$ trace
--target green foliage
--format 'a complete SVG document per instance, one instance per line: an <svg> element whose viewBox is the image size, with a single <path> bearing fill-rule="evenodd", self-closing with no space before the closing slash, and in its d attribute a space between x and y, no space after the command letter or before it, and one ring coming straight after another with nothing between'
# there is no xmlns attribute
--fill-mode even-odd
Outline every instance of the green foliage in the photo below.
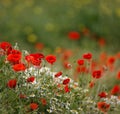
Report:
<svg viewBox="0 0 120 114"><path fill-rule="evenodd" d="M37 42L41 42L45 44L46 47L54 48L58 46L63 47L70 47L69 44L76 46L76 44L80 44L84 42L82 42L82 38L78 42L80 43L72 42L72 43L68 40L67 35L69 31L76 31L81 32L84 27L88 28L92 31L93 35L94 33L101 37L105 37L106 38L110 48L113 50L119 49L118 45L120 34L119 36L120 23L120 17L119 0L114 0L114 4L112 0L97 0L99 1L93 0L59 0L61 1L55 0L43 0L45 1L37 0L20 0L22 1L17 0L11 1L13 0L1 0L0 3L0 34L1 34L0 38L2 41L4 40L12 42L19 42L21 46L23 46L29 50L33 50L33 45ZM91 49L91 45L87 47Z"/></svg>

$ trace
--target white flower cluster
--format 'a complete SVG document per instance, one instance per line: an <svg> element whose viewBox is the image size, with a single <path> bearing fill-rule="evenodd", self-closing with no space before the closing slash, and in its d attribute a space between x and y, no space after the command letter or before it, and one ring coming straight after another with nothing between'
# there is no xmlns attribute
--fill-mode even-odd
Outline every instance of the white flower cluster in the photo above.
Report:
<svg viewBox="0 0 120 114"><path fill-rule="evenodd" d="M56 78L55 79L55 74L58 72L52 72L50 68L46 67L36 68L38 67L31 67L28 69L26 69L24 73L25 73L25 76L22 76L26 79L31 75L37 77L35 78L39 78L39 76L43 76L43 75L52 77L54 82L54 83L59 84L57 83L61 84L62 83L64 79L69 78L66 76L64 76L62 75ZM78 83L75 82L70 78L69 77L70 80L70 86L76 85L77 87ZM36 80L31 84L37 84Z"/></svg>
<svg viewBox="0 0 120 114"><path fill-rule="evenodd" d="M120 100L117 96L111 95L111 97L110 98L106 98L102 99L107 103L112 105L110 106L113 106L120 105Z"/></svg>

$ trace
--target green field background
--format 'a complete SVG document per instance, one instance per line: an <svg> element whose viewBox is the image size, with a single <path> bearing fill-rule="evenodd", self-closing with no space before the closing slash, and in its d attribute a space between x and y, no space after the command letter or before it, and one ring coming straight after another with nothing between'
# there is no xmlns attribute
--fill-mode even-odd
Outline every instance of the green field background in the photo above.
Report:
<svg viewBox="0 0 120 114"><path fill-rule="evenodd" d="M65 0L0 0L0 41L9 41L12 43L19 42L22 48L23 47L27 49L34 50L34 46L36 42L41 42L47 47L51 49L53 49L57 47L65 47L70 48L71 46L74 47L78 46L77 47L89 49L93 49L97 48L95 43L89 39L85 39L83 36L79 41L70 41L67 36L68 32L73 31L77 31L81 33L82 29L85 27L89 28L90 31L97 36L99 36L96 38L103 37L106 39L107 43L107 49L110 51L114 51L114 52L119 50L120 34L120 0Z"/></svg>

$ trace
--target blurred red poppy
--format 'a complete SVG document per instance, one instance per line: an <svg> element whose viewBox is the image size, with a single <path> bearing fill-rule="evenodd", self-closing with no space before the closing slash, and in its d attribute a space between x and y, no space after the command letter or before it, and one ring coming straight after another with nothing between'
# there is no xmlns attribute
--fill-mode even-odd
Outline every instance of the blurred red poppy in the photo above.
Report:
<svg viewBox="0 0 120 114"><path fill-rule="evenodd" d="M71 79L67 78L63 80L63 84L66 85L71 81L69 80Z"/></svg>
<svg viewBox="0 0 120 114"><path fill-rule="evenodd" d="M92 58L92 54L90 53L84 53L83 56L84 59L88 59L88 60Z"/></svg>
<svg viewBox="0 0 120 114"><path fill-rule="evenodd" d="M80 39L80 34L79 33L75 31L72 31L68 33L68 35L69 39L76 40Z"/></svg>
<svg viewBox="0 0 120 114"><path fill-rule="evenodd" d="M108 104L105 102L98 102L97 105L98 109L102 111L103 112L107 112L110 108L110 104Z"/></svg>
<svg viewBox="0 0 120 114"><path fill-rule="evenodd" d="M111 93L113 95L120 95L120 86L118 85L116 85L112 88Z"/></svg>
<svg viewBox="0 0 120 114"><path fill-rule="evenodd" d="M49 56L45 56L47 57L45 58L48 63L53 64L55 61L56 63L56 56L52 55L47 55Z"/></svg>
<svg viewBox="0 0 120 114"><path fill-rule="evenodd" d="M105 92L101 92L97 95L101 98L106 98L107 97L107 93Z"/></svg>
<svg viewBox="0 0 120 114"><path fill-rule="evenodd" d="M0 44L0 48L1 48L5 51L6 51L10 48L12 47L10 43L8 42L1 42Z"/></svg>
<svg viewBox="0 0 120 114"><path fill-rule="evenodd" d="M46 99L42 98L40 100L43 106L45 106L47 104Z"/></svg>
<svg viewBox="0 0 120 114"><path fill-rule="evenodd" d="M8 81L7 86L10 88L15 88L17 83L17 80L16 79L12 79Z"/></svg>
<svg viewBox="0 0 120 114"><path fill-rule="evenodd" d="M24 64L20 63L21 64L16 64L13 66L13 70L17 72L19 71L23 71L27 68L26 67Z"/></svg>
<svg viewBox="0 0 120 114"><path fill-rule="evenodd" d="M31 103L30 106L31 110L36 110L38 108L38 104L36 103Z"/></svg>
<svg viewBox="0 0 120 114"><path fill-rule="evenodd" d="M70 91L70 87L69 89L68 85L65 85L64 89L65 93L71 92Z"/></svg>
<svg viewBox="0 0 120 114"><path fill-rule="evenodd" d="M92 77L97 79L101 78L102 74L101 70L94 70L92 74Z"/></svg>
<svg viewBox="0 0 120 114"><path fill-rule="evenodd" d="M59 73L58 71L55 75L55 77L58 77L62 75L62 74L61 70Z"/></svg>
<svg viewBox="0 0 120 114"><path fill-rule="evenodd" d="M27 82L34 82L35 78L34 76L29 76L31 77L27 78Z"/></svg>
<svg viewBox="0 0 120 114"><path fill-rule="evenodd" d="M21 58L21 54L10 54L7 56L7 60L13 64L17 64L20 63Z"/></svg>
<svg viewBox="0 0 120 114"><path fill-rule="evenodd" d="M78 65L83 65L84 64L84 60L82 59L80 59L77 61Z"/></svg>

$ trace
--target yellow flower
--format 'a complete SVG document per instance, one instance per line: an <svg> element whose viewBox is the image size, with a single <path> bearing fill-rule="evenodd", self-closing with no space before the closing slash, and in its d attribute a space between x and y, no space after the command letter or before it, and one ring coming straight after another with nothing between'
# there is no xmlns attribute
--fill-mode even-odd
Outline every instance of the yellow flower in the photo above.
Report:
<svg viewBox="0 0 120 114"><path fill-rule="evenodd" d="M27 39L30 43L35 43L37 40L37 36L34 34L30 34Z"/></svg>

